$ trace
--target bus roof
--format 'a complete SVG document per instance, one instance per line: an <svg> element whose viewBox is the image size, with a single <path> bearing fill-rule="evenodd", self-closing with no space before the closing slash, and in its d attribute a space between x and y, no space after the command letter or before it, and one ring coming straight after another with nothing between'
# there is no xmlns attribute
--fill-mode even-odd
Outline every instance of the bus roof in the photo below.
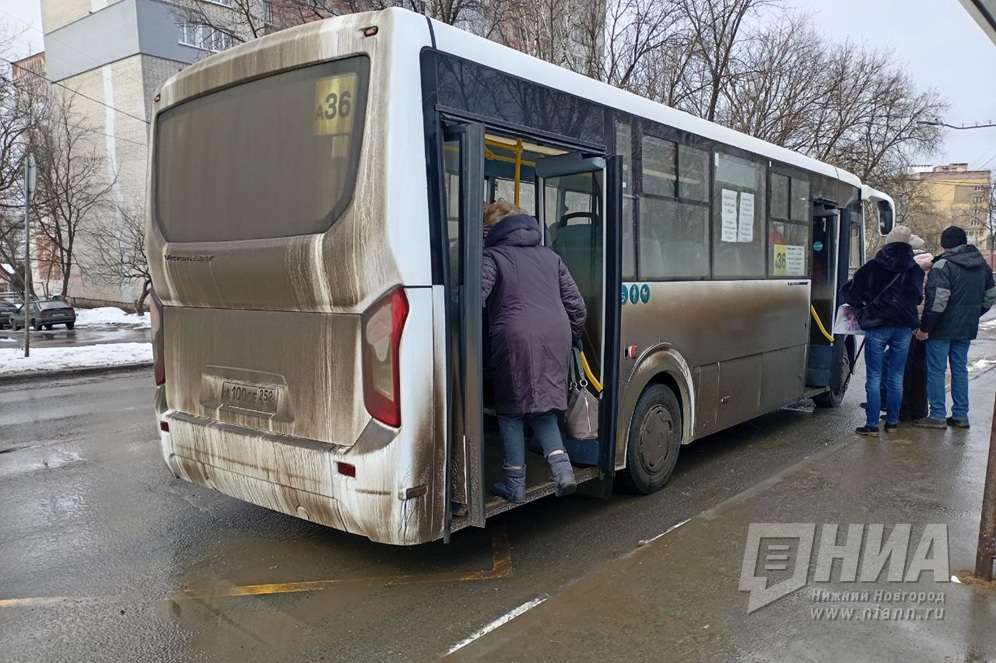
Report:
<svg viewBox="0 0 996 663"><path fill-rule="evenodd" d="M258 49L266 49L284 43L297 46L312 35L320 42L326 33L350 26L379 25L382 36L389 36L397 47L415 52L432 45L433 36L438 50L568 93L762 156L846 182L860 188L862 183L856 175L832 165L720 125L590 78L436 20L431 20L432 34L425 16L400 8L390 8L379 11L354 14L302 25L265 36L206 58L186 68L168 80L162 87L164 107L189 95L179 91L183 83L212 69L224 69L225 64Z"/></svg>
<svg viewBox="0 0 996 663"><path fill-rule="evenodd" d="M432 21L437 49L507 73L666 125L745 150L775 160L828 176L861 187L860 179L852 173L785 148L759 139L587 77L529 55L443 23ZM423 23L425 18L405 10L391 9L386 11L406 12Z"/></svg>

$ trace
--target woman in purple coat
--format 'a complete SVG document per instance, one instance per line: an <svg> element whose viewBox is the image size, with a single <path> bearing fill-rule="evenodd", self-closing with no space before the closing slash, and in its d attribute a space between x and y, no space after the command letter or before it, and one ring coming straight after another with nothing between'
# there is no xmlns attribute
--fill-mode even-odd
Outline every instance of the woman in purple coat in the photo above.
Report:
<svg viewBox="0 0 996 663"><path fill-rule="evenodd" d="M584 301L565 264L555 252L541 244L541 236L537 220L508 203L499 200L485 209L486 236L482 264L482 298L488 310L490 354L496 410L504 446L504 480L494 485L494 492L509 501L519 503L525 500L525 454L524 423L528 423L541 445L550 467L558 496L569 494L577 488L572 466L563 445L556 415L567 408L568 365L573 339L579 339L583 330L586 314Z"/></svg>

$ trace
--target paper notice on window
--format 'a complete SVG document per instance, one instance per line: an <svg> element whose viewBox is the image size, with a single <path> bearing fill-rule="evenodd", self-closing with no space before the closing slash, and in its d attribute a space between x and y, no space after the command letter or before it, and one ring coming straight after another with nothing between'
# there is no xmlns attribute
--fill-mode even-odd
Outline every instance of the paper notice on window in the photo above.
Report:
<svg viewBox="0 0 996 663"><path fill-rule="evenodd" d="M357 76L354 72L335 76L319 78L315 83L315 108L313 112L313 135L341 135L351 133L356 100Z"/></svg>
<svg viewBox="0 0 996 663"><path fill-rule="evenodd" d="M805 276L805 247L789 245L773 244L772 269L772 275L777 276Z"/></svg>
<svg viewBox="0 0 996 663"><path fill-rule="evenodd" d="M724 242L736 242L738 235L737 212L737 192L733 190L722 189L721 214L721 240Z"/></svg>
<svg viewBox="0 0 996 663"><path fill-rule="evenodd" d="M739 205L737 242L752 243L754 235L753 229L754 223L754 193L741 192L740 196Z"/></svg>

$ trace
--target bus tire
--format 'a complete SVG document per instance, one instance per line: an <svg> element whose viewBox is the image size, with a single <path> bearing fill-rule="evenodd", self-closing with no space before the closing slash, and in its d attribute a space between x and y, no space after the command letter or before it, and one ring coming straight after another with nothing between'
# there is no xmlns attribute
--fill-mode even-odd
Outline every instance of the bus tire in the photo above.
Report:
<svg viewBox="0 0 996 663"><path fill-rule="evenodd" d="M838 407L843 401L851 378L848 352L846 350L840 353L840 359L837 367L840 377L840 387L836 390L831 387L827 391L813 397L813 401L817 407L830 409Z"/></svg>
<svg viewBox="0 0 996 663"><path fill-rule="evenodd" d="M648 387L637 402L631 422L626 451L626 469L621 478L624 487L636 493L650 494L664 487L674 471L681 445L682 431L682 417L679 402L671 388L662 384L655 384Z"/></svg>

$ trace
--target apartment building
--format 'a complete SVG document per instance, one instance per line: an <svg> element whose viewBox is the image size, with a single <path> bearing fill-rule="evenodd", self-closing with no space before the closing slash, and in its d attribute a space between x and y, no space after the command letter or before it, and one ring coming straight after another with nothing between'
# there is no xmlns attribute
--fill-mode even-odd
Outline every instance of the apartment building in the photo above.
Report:
<svg viewBox="0 0 996 663"><path fill-rule="evenodd" d="M158 0L41 0L48 78L77 93L72 95L72 112L81 114L94 130L95 148L104 158L114 206L139 213L144 209L148 147L148 122L153 112L153 97L161 84L180 69L214 51L231 46L231 38L203 26L184 25L175 3ZM107 283L87 274L88 248L83 236L77 254L82 269L76 270L69 293L78 299L99 302L129 303L136 297L139 284L125 282ZM89 223L112 224L121 220L115 208L103 212ZM211 11L231 11L232 0L210 0Z"/></svg>
<svg viewBox="0 0 996 663"><path fill-rule="evenodd" d="M927 201L924 211L934 219L915 219L917 227L938 229L951 225L958 225L965 229L971 243L976 244L988 256L991 248L991 238L990 201L993 173L989 170L970 170L966 162L919 168L910 175L911 179L922 186L922 192Z"/></svg>

